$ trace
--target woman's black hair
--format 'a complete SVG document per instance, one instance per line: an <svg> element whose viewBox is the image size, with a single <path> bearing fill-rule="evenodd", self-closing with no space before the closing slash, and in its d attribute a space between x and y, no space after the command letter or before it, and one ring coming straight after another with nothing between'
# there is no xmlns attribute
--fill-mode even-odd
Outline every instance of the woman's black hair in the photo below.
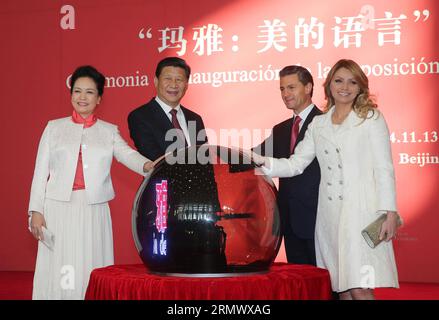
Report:
<svg viewBox="0 0 439 320"><path fill-rule="evenodd" d="M91 79L95 82L98 91L98 95L102 97L104 89L105 83L105 76L92 66L88 65L84 66L81 66L76 69L72 75L70 82L71 86L70 90L72 94L73 88L75 83L78 78L87 77Z"/></svg>

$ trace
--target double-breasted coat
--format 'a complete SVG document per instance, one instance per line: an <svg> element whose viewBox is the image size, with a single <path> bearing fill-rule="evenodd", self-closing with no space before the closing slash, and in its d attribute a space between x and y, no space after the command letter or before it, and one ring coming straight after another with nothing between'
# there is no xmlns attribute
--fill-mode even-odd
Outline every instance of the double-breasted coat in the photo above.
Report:
<svg viewBox="0 0 439 320"><path fill-rule="evenodd" d="M331 119L334 107L326 113L316 117L309 126L304 139L296 148L295 154L288 159L279 159L269 158L270 166L263 170L270 176L286 177L300 174L316 156L321 167L321 175L315 237L317 265L329 270L333 290L339 292L355 288L398 287L398 280L392 242L384 242L374 249L369 247L361 234L361 230L386 211L397 211L396 205L395 182L388 127L382 114L377 111L366 120L359 118L353 110L340 126L333 125Z"/></svg>

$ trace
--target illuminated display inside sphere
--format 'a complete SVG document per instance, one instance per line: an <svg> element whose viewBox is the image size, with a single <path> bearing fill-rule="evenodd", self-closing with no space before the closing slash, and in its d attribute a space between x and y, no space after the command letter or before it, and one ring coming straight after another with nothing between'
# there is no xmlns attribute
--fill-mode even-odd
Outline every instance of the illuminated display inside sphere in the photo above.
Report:
<svg viewBox="0 0 439 320"><path fill-rule="evenodd" d="M144 180L137 193L132 214L133 237L141 259L151 272L170 275L199 276L224 276L267 271L277 254L280 244L280 223L276 200L276 190L272 182L241 153L237 150L218 146L202 145L187 148L166 156L157 164L151 174Z"/></svg>

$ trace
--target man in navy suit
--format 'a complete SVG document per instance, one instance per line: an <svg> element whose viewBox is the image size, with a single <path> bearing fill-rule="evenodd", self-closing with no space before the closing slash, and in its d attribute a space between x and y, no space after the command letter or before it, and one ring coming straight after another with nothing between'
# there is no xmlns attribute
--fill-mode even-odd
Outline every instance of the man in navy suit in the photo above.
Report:
<svg viewBox="0 0 439 320"><path fill-rule="evenodd" d="M314 241L314 236L320 177L320 170L318 162L315 158L301 175L290 178L279 178L278 206L280 211L282 231L284 239L287 261L291 263L316 265ZM283 68L280 72L280 87L281 95L286 107L294 112L294 116L274 126L272 133L259 147L254 149L255 152L278 158L287 158L293 153L296 146L303 138L307 128L313 117L322 113L312 102L313 86L313 79L308 70L300 66L293 65Z"/></svg>
<svg viewBox="0 0 439 320"><path fill-rule="evenodd" d="M182 106L180 102L187 90L191 70L188 64L183 59L176 57L167 57L160 61L157 66L155 73L154 84L157 92L157 96L144 105L132 111L128 116L128 120L130 135L138 151L150 160L155 160L166 153L182 147L206 143L207 139L204 130L205 129L203 121L200 115ZM184 135L180 140L178 135L170 129L181 129Z"/></svg>

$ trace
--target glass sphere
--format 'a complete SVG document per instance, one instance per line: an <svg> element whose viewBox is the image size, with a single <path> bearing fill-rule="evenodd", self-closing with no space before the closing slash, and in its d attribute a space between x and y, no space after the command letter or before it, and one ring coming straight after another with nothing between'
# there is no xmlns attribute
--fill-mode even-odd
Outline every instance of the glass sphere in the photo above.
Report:
<svg viewBox="0 0 439 320"><path fill-rule="evenodd" d="M195 276L226 276L267 271L277 255L280 244L280 223L274 184L240 151L218 146L202 145L189 147L164 156L142 183L135 198L132 216L132 228L134 240L141 259L151 272L172 275Z"/></svg>

